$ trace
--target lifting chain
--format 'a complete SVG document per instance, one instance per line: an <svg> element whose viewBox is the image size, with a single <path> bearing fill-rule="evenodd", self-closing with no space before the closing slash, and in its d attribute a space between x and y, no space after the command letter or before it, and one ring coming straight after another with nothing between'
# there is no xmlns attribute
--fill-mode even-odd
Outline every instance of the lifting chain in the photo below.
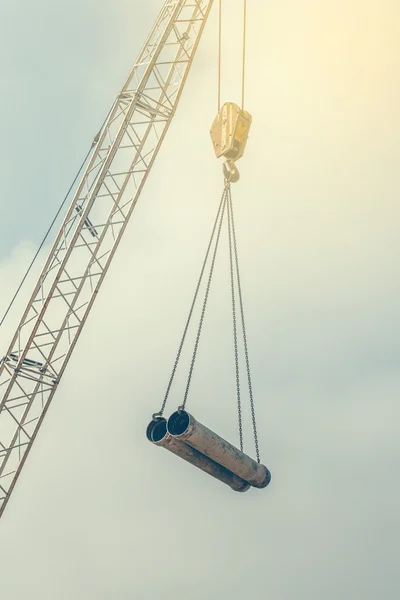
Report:
<svg viewBox="0 0 400 600"><path fill-rule="evenodd" d="M192 303L164 398L160 411L154 414L153 418L159 417L163 415L182 352L184 344L204 276L207 263L211 253L212 256L200 318L183 401L178 410L184 410L186 406L195 364L212 282L225 212L227 213L228 229L230 271L233 329L236 383L239 438L240 448L243 452L243 431L238 342L237 305L238 301L243 339L252 420L255 448L257 461L260 462L260 458L257 429L249 359L246 329L240 275L237 243L230 180L225 180L224 188L199 278Z"/></svg>
<svg viewBox="0 0 400 600"><path fill-rule="evenodd" d="M244 312L243 299L239 266L238 251L236 237L236 233L232 200L230 188L229 189L229 199L232 229L232 234L234 250L239 302L242 328L246 367L250 402L250 406L252 418L253 431L255 447L257 461L260 463L260 456L258 438L255 409L251 375L247 338Z"/></svg>
<svg viewBox="0 0 400 600"><path fill-rule="evenodd" d="M216 218L213 227L210 239L208 245L205 257L197 284L193 299L185 326L182 338L180 343L175 361L167 388L161 408L159 412L154 414L153 418L163 415L178 365L188 330L190 324L204 274L207 263L210 253L215 234L219 221L221 222L220 215L225 206L226 200L226 187L225 187L221 198ZM221 226L218 230L220 232Z"/></svg>
<svg viewBox="0 0 400 600"><path fill-rule="evenodd" d="M236 309L236 300L234 276L233 254L232 247L232 239L233 235L232 230L232 204L231 199L230 188L229 186L227 211L228 219L228 227L229 249L230 271L231 289L232 307L233 329L235 361L236 380L237 398L238 420L239 434L240 450L243 451L243 429L242 422L241 399L240 381L239 360L238 349L237 332Z"/></svg>

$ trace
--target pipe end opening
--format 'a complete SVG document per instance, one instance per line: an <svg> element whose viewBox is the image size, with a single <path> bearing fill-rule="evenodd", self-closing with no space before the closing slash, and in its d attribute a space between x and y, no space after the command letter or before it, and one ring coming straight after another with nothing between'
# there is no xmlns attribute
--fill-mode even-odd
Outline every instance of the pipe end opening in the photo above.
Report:
<svg viewBox="0 0 400 600"><path fill-rule="evenodd" d="M165 418L161 417L155 419L151 421L147 428L146 433L148 440L154 443L160 442L167 434L167 422Z"/></svg>
<svg viewBox="0 0 400 600"><path fill-rule="evenodd" d="M168 430L171 435L176 436L182 435L186 431L189 426L190 420L190 415L186 411L183 410L179 411L174 412L170 417L168 421Z"/></svg>
<svg viewBox="0 0 400 600"><path fill-rule="evenodd" d="M262 488L264 488L268 486L271 480L271 473L267 467L266 469L266 475L264 484L263 484Z"/></svg>

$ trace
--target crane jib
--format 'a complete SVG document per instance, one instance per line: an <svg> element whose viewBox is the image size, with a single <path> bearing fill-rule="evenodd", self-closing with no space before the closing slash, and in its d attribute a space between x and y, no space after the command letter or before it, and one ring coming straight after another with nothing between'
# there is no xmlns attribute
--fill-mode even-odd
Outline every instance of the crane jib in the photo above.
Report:
<svg viewBox="0 0 400 600"><path fill-rule="evenodd" d="M74 193L68 210L5 357L0 362L0 517L10 497L94 302L174 115L214 0L167 0L164 5L101 130L93 142L81 180Z"/></svg>

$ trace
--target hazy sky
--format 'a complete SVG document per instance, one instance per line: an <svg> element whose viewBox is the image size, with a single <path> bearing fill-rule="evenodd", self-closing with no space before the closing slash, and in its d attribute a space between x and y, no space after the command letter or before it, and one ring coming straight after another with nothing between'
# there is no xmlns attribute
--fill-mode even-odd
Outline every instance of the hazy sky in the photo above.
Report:
<svg viewBox="0 0 400 600"><path fill-rule="evenodd" d="M54 600L240 599L255 596L281 600L399 600L399 502L400 286L399 236L400 70L400 5L398 0L248 0L248 34L247 109L253 114L253 126L245 157L239 164L242 180L233 188L262 459L272 469L272 484L265 490L238 495L160 449L152 448L143 435L150 416L161 404L222 187L221 171L207 134L216 112L216 6L212 14L171 129L12 498L0 523L0 598ZM1 0L0 5L1 124L0 129L0 313L4 309L150 29L163 1ZM188 407L200 420L237 443L234 370L226 263L220 258ZM225 0L223 100L240 100L240 0ZM28 286L0 334L0 353L4 352L30 290ZM175 409L181 399L184 366L167 411ZM246 447L251 453L250 430L246 425Z"/></svg>

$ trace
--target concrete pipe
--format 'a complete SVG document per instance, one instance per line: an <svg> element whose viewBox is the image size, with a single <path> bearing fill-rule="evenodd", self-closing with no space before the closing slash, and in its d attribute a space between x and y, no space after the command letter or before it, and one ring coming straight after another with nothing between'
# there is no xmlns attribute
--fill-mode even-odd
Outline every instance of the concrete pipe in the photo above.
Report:
<svg viewBox="0 0 400 600"><path fill-rule="evenodd" d="M217 479L223 483L231 487L234 491L243 492L247 491L251 487L248 483L222 466L185 443L172 437L167 430L167 422L165 418L161 417L157 417L150 422L147 428L146 434L149 441L158 446L165 448L174 454Z"/></svg>
<svg viewBox="0 0 400 600"><path fill-rule="evenodd" d="M215 433L200 423L191 415L185 411L181 410L176 412L171 415L168 421L167 428L168 432L178 441L184 442L227 469L253 486L259 488L263 488L267 486L271 479L271 475L268 469L263 465L257 462L226 441Z"/></svg>

